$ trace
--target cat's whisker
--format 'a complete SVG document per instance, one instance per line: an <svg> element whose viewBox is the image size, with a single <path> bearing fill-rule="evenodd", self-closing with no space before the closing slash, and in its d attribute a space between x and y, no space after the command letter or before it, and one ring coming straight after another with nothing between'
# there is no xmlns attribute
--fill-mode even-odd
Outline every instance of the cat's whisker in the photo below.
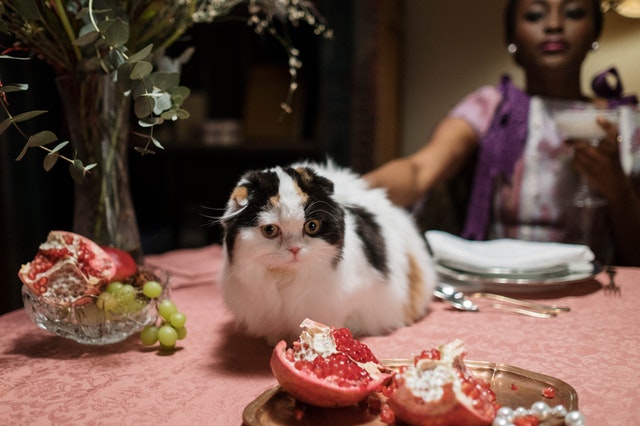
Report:
<svg viewBox="0 0 640 426"><path fill-rule="evenodd" d="M201 213L200 216L210 220L213 223L209 223L209 225L213 225L213 224L221 222L224 219L225 215L226 208L212 207L205 206L201 206L201 208L209 211L218 212L222 214L220 215L213 215Z"/></svg>
<svg viewBox="0 0 640 426"><path fill-rule="evenodd" d="M306 212L310 215L313 215L319 213L323 213L330 217L334 220L338 220L338 219L331 211L324 209L316 208L314 207L318 204L324 204L330 207L332 207L330 204L324 201L319 200L311 203L308 208L309 208L308 212Z"/></svg>
<svg viewBox="0 0 640 426"><path fill-rule="evenodd" d="M211 219L212 222L219 223L232 218L242 213L246 207L246 206L232 212L227 212L220 216L214 216L206 215L202 214L202 216L206 218ZM223 209L219 209L223 211L225 210Z"/></svg>

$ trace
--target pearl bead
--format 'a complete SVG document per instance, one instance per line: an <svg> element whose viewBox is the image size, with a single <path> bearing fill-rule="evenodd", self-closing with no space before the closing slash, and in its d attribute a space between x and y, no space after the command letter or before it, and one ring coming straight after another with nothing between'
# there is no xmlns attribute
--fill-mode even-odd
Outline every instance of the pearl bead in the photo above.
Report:
<svg viewBox="0 0 640 426"><path fill-rule="evenodd" d="M566 408L562 405L558 405L552 408L552 414L559 417L563 417L566 416L567 412Z"/></svg>
<svg viewBox="0 0 640 426"><path fill-rule="evenodd" d="M565 417L565 422L567 426L584 426L585 424L585 420L582 414L578 411L573 411L568 413Z"/></svg>
<svg viewBox="0 0 640 426"><path fill-rule="evenodd" d="M492 423L492 426L511 426L513 425L509 419L502 417L495 417Z"/></svg>
<svg viewBox="0 0 640 426"><path fill-rule="evenodd" d="M496 415L497 417L501 417L511 421L514 419L515 415L514 410L509 407L502 407L497 411Z"/></svg>
<svg viewBox="0 0 640 426"><path fill-rule="evenodd" d="M549 418L550 414L550 408L546 403L542 401L539 401L534 403L531 407L531 413L535 416L540 420L545 420Z"/></svg>
<svg viewBox="0 0 640 426"><path fill-rule="evenodd" d="M525 416L529 414L529 410L523 407L518 407L515 411L515 415L518 416Z"/></svg>

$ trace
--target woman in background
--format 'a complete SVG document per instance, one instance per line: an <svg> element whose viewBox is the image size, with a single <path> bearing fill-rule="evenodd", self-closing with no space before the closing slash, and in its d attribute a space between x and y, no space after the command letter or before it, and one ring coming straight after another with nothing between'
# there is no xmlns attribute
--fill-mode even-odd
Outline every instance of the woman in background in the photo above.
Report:
<svg viewBox="0 0 640 426"><path fill-rule="evenodd" d="M475 172L462 237L470 239L516 238L526 240L588 243L601 261L640 266L640 251L636 247L640 239L640 131L637 127L634 107L622 104L638 104L634 97L621 98L621 87L609 88L604 74L593 80L597 98L589 98L581 91L581 71L584 60L589 51L596 48L603 21L599 0L508 0L505 11L505 33L508 50L525 73L525 90L518 89L505 76L497 87L483 87L467 96L438 124L428 143L413 155L392 161L365 175L372 187L385 187L394 203L406 206L414 205L432 188L457 174L467 162L476 159ZM607 134L597 147L584 140L565 141L557 131L552 114L558 108L586 108L594 107L618 107L621 111L617 125L600 117L597 122ZM587 181L591 188L606 200L605 206L574 207L569 201L576 187L575 170ZM601 241L578 241L573 238L571 227L578 224ZM608 71L616 77L615 70Z"/></svg>

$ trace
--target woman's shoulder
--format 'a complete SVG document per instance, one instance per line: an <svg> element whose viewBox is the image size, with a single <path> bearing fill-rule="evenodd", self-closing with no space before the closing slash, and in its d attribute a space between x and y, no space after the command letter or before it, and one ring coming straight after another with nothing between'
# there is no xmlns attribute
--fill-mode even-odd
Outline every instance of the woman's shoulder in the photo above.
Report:
<svg viewBox="0 0 640 426"><path fill-rule="evenodd" d="M449 112L448 116L453 117L460 118L468 122L480 138L485 134L502 99L502 93L497 86L486 85L479 88L467 95Z"/></svg>

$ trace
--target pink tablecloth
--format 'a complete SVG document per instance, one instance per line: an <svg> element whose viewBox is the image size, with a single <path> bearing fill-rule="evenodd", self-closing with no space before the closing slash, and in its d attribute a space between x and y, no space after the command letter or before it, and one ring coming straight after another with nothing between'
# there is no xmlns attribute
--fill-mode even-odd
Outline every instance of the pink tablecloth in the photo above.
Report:
<svg viewBox="0 0 640 426"><path fill-rule="evenodd" d="M175 353L167 355L140 345L135 337L119 344L101 347L83 346L46 333L32 324L21 309L0 317L0 425L164 425L241 425L243 408L266 390L276 385L268 365L271 349L259 341L247 338L235 332L214 280L221 263L220 247L210 246L199 249L178 251L148 258L149 262L173 271L175 286L172 297L180 309L187 314L189 334ZM384 337L371 337L364 339L380 358L406 357L458 337L466 343L470 359L508 364L561 379L573 386L578 393L580 410L585 414L589 425L631 425L640 423L640 374L638 368L640 353L640 323L637 304L640 299L640 268L619 268L617 280L623 290L620 296L605 295L595 279L540 298L571 307L571 312L549 320L492 311L469 313L453 311L436 301L430 314L419 323ZM597 280L607 282L606 276L600 275Z"/></svg>

